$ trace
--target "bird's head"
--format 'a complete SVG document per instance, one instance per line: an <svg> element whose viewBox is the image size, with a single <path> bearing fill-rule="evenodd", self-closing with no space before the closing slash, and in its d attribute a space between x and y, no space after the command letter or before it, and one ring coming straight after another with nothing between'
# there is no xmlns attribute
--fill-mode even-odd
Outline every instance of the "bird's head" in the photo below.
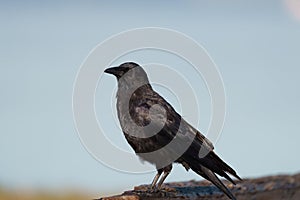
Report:
<svg viewBox="0 0 300 200"><path fill-rule="evenodd" d="M146 72L145 72L141 66L136 63L132 62L127 62L125 63L124 63L119 66L115 67L108 68L103 72L108 73L114 75L118 80L120 83L120 80L124 81L127 83L149 83Z"/></svg>

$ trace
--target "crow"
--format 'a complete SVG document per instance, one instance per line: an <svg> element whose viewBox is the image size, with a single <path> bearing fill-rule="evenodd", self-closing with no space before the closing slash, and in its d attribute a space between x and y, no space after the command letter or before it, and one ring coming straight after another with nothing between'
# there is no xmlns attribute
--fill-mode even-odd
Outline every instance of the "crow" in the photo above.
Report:
<svg viewBox="0 0 300 200"><path fill-rule="evenodd" d="M149 81L146 73L141 66L133 62L127 62L115 67L107 68L104 72L114 75L117 79L118 83L117 97L117 114L124 135L127 141L141 160L149 162L155 165L157 172L151 184L151 189L160 190L164 181L171 171L173 163L178 163L183 165L187 171L191 169L197 174L210 181L226 194L231 200L236 198L220 180L217 175L224 177L235 185L235 183L228 174L230 174L236 178L241 180L237 173L219 157L214 152L214 147L210 141L181 117L169 103L152 88Z"/></svg>

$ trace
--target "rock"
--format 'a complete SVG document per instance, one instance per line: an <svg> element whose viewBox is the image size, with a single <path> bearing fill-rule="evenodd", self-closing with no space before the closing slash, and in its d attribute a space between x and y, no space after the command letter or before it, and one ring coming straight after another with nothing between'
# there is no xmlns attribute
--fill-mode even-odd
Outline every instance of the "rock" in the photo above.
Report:
<svg viewBox="0 0 300 200"><path fill-rule="evenodd" d="M283 200L287 199L292 200L300 200L300 173L295 175L283 175L273 176L251 179L246 179L242 181L237 181L236 186L227 181L223 181L232 192L236 196L238 200ZM109 197L99 198L105 200L129 200L152 199L193 199L197 200L210 199L227 200L228 198L217 188L209 182L205 180L206 181L199 181L177 182L164 184L163 188L160 192L148 191L148 185L142 185L134 187L134 190L126 191L120 195Z"/></svg>
<svg viewBox="0 0 300 200"><path fill-rule="evenodd" d="M135 195L127 195L123 194L125 195L118 195L110 197L107 197L101 198L99 199L106 200L139 200L140 198L139 196Z"/></svg>

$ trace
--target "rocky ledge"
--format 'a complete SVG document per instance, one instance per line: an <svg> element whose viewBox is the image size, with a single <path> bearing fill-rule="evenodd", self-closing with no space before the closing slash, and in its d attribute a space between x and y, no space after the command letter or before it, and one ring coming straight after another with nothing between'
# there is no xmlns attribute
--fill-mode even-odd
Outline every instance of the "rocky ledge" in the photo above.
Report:
<svg viewBox="0 0 300 200"><path fill-rule="evenodd" d="M236 197L239 200L270 200L268 199L277 200L300 200L300 173L295 175L283 175L273 176L251 179L245 179L242 181L237 181L236 186L226 181L223 181ZM198 200L209 199L228 200L228 198L217 188L207 181L189 181L187 182L182 182L166 183L161 191L157 192L150 192L147 185L136 186L134 190L126 191L123 194L109 197L99 198L102 200L129 200L152 199L200 199Z"/></svg>

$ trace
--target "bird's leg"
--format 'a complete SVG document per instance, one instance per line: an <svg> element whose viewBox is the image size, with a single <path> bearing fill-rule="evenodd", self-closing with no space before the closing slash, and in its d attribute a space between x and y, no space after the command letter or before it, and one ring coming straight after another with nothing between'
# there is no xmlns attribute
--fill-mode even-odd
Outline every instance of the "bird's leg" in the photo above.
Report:
<svg viewBox="0 0 300 200"><path fill-rule="evenodd" d="M159 188L157 189L161 189L161 187L163 183L167 177L170 173L172 169L172 165L170 165L164 168L163 169L164 172L163 175L160 180L157 186Z"/></svg>
<svg viewBox="0 0 300 200"><path fill-rule="evenodd" d="M163 183L166 178L169 174L171 172L164 172L162 177L159 182L157 186L158 189L160 190Z"/></svg>
<svg viewBox="0 0 300 200"><path fill-rule="evenodd" d="M152 182L151 185L150 189L152 189L150 190L154 189L157 182L162 173L162 170L158 169L160 170L157 170L157 173Z"/></svg>

